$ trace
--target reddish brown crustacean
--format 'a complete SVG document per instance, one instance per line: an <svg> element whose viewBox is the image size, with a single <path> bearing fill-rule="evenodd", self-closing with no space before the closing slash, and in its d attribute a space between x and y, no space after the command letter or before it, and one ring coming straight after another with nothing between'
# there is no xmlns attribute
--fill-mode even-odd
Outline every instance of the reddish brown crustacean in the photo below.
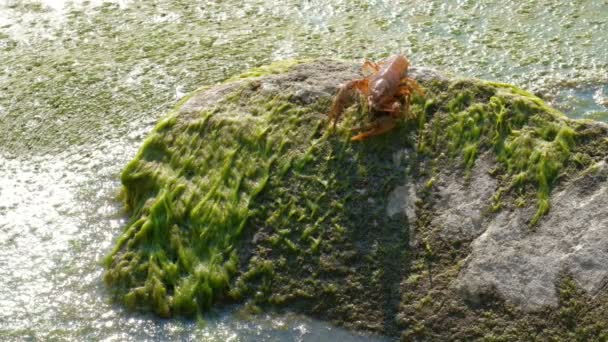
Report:
<svg viewBox="0 0 608 342"><path fill-rule="evenodd" d="M368 126L362 128L363 132L353 136L351 140L356 141L382 134L394 128L398 119L410 115L409 110L410 99L413 92L422 94L422 90L416 81L406 76L410 63L404 55L395 55L378 64L367 60L363 65L363 73L370 75L364 78L350 81L340 87L334 99L328 116L334 127L344 111L352 102L353 92L356 91L367 100L369 110L373 122Z"/></svg>

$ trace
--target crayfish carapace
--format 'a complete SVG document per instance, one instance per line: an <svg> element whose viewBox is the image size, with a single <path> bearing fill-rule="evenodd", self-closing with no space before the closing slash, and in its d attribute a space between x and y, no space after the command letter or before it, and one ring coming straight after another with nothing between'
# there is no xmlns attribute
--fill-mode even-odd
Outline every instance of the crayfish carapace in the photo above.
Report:
<svg viewBox="0 0 608 342"><path fill-rule="evenodd" d="M363 64L362 71L367 77L350 81L340 87L334 99L328 116L334 127L346 108L352 104L353 96L355 91L366 100L371 121L369 125L356 129L361 132L350 139L356 141L382 134L394 128L398 119L411 117L409 106L413 93L423 94L422 89L415 80L407 76L409 62L404 55L395 55L379 63L367 61Z"/></svg>

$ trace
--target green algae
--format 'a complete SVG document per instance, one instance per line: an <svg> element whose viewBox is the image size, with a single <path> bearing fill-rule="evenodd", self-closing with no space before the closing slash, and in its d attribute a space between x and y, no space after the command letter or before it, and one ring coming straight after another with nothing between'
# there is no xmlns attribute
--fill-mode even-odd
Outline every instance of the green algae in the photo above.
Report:
<svg viewBox="0 0 608 342"><path fill-rule="evenodd" d="M380 162L392 154L392 146L404 143L413 146L412 136L404 140L400 135L380 138L380 146L350 144L350 127L341 127L337 134L326 131L322 114L326 111L331 99L325 99L306 107L289 101L290 96L269 97L256 94L256 80L236 88L212 109L198 114L174 112L158 124L135 158L125 169L122 176L126 203L133 217L106 260L105 281L115 292L115 297L132 309L152 310L162 316L184 315L189 316L206 311L215 302L253 297L260 303L288 303L297 298L313 298L316 291L336 294L335 286L311 279L310 287L292 293L293 282L284 272L294 261L309 255L319 263L318 256L332 250L329 243L342 240L355 217L353 211L369 207L367 196L360 193L363 184L353 187L355 180L379 182L376 197L386 197L388 190L398 184L400 177ZM253 232L251 227L267 232L267 238L260 242L288 258L282 262L261 257L236 258L249 249L241 246ZM369 211L359 229L366 229L370 224L379 225L378 236L394 236L393 241L400 245L404 242L393 235L402 231L398 220L378 221L377 211L384 205L377 205L375 213ZM359 155L354 162L349 162L353 152Z"/></svg>
<svg viewBox="0 0 608 342"><path fill-rule="evenodd" d="M503 193L513 190L524 189L528 184L536 188L537 210L530 224L535 225L550 209L549 197L551 190L560 174L571 161L571 151L576 148L576 138L575 125L554 109L550 108L539 98L514 86L493 82L464 80L448 85L429 85L430 99L421 100L430 103L442 102L444 104L422 132L418 148L422 152L429 150L432 156L445 152L462 160L465 167L469 169L473 167L481 151L491 151L502 167L502 171L498 172L503 178L505 185L495 193L493 208L500 209L500 199ZM438 132L447 132L440 136Z"/></svg>
<svg viewBox="0 0 608 342"><path fill-rule="evenodd" d="M259 77L268 75L285 73L294 66L303 63L307 61L302 59L288 59L284 60L275 61L270 64L250 69L238 75L231 77L224 82L229 82L238 80L242 79Z"/></svg>
<svg viewBox="0 0 608 342"><path fill-rule="evenodd" d="M251 216L255 214L255 199L266 187L271 177L278 177L289 168L289 161L301 152L288 147L299 146L307 140L309 133L303 121L312 119L305 114L311 109L295 108L281 98L263 98L247 103L251 108L259 106L258 115L238 112L238 104L226 103L210 111L203 112L186 120L178 116L171 116L159 123L136 157L125 169L122 176L127 206L132 212L133 218L106 261L108 268L105 280L120 292L125 303L132 308L149 307L161 316L180 315L191 315L208 309L212 303L224 295L237 268L237 248L239 240Z"/></svg>
<svg viewBox="0 0 608 342"><path fill-rule="evenodd" d="M537 97L514 86L476 80L464 80L448 82L426 82L427 98L418 100L417 110L428 119L419 129L418 151L429 159L424 176L433 184L440 168L461 169L465 178L470 176L469 172L481 154L497 163L490 173L500 182L490 208L496 210L511 210L535 204L536 212L529 220L533 226L549 211L551 191L563 180L576 175L593 172L595 163L604 157L607 150L602 142L606 132L588 121L569 120ZM417 211L416 236L422 242L411 250L411 269L401 288L402 298L397 319L402 340L418 340L475 339L488 341L535 340L551 340L562 341L606 340L606 321L603 317L606 305L606 297L596 298L582 290L566 274L557 284L559 299L558 308L546 308L538 312L526 312L507 302L494 290L490 289L474 302L463 301L453 287L470 251L471 240L448 242L438 234L429 217L435 214L433 191L428 189L432 184L418 193L422 197Z"/></svg>
<svg viewBox="0 0 608 342"><path fill-rule="evenodd" d="M566 74L577 68L575 80L567 79L568 84L605 83L601 76L606 65L603 55L606 43L596 26L606 21L602 6L588 0L578 6L595 19L588 21L578 20L578 11L569 6L522 5L493 2L479 8L459 5L417 2L405 6L349 6L331 3L328 8L302 12L302 4L295 2L271 5L253 1L238 4L231 2L209 4L203 9L187 0L157 3L134 2L125 6L109 3L66 4L66 11L61 13L31 1L7 5L8 17L25 19L9 20L0 30L0 57L8 67L0 71L0 109L7 114L0 122L4 134L0 139L1 148L15 154L30 151L44 153L61 151L70 146L94 143L99 136L119 137L132 133L128 128L168 110L180 93L189 93L203 82L212 84L237 75L245 70L284 58L298 59L324 57L351 59L364 57L376 60L402 50L417 64L430 65L469 76L492 78L540 88L550 93L563 85L551 75ZM503 32L504 16L534 25L540 18L530 13L546 13L542 23L562 29L564 19L582 38L573 35L550 41L519 27ZM570 52L556 59L552 52L566 49ZM605 115L598 112L590 116L604 121ZM503 51L509 51L510 61L504 62ZM313 13L314 20L300 13ZM495 15L506 11L510 16ZM449 46L445 50L435 46ZM386 18L395 11L397 15Z"/></svg>

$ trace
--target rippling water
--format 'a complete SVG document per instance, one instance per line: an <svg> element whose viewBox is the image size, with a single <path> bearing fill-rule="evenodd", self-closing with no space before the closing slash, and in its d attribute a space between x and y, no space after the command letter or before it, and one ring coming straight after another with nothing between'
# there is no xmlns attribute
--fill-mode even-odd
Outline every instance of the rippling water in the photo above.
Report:
<svg viewBox="0 0 608 342"><path fill-rule="evenodd" d="M608 1L337 1L217 1L200 4L192 1L80 1L50 0L44 1L0 0L0 183L0 340L30 338L131 340L167 338L248 341L267 340L271 341L378 340L382 338L350 332L298 315L242 316L237 307L210 314L204 323L185 320L164 320L125 312L121 307L110 304L101 280L102 268L99 264L126 222L118 199L120 170L136 151L148 130L178 99L199 86L217 82L246 69L279 59L327 56L347 59L380 58L399 52L406 53L414 64L426 65L457 74L514 83L537 93L573 117L608 121Z"/></svg>

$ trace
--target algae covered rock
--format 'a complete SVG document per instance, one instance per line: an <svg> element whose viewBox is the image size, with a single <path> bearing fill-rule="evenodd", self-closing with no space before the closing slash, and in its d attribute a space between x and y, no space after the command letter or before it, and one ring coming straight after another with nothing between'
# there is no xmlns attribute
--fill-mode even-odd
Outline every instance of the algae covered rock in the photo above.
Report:
<svg viewBox="0 0 608 342"><path fill-rule="evenodd" d="M571 120L545 105L542 100L513 86L476 80L450 78L428 69L413 69L411 75L425 87L425 95L414 98L411 110L416 118L379 137L353 144L350 130L368 119L361 105L351 106L336 131L327 130L325 114L340 83L360 76L356 64L325 60L305 63L285 63L256 70L218 86L198 90L156 126L133 161L124 170L122 178L131 219L106 261L105 279L117 299L133 309L153 311L162 316L197 315L222 302L247 302L250 307L283 308L308 313L342 325L405 338L526 338L544 330L543 338L582 336L600 338L606 325L604 284L607 280L608 210L602 208L606 195L605 159L608 154L608 129L604 124Z"/></svg>

